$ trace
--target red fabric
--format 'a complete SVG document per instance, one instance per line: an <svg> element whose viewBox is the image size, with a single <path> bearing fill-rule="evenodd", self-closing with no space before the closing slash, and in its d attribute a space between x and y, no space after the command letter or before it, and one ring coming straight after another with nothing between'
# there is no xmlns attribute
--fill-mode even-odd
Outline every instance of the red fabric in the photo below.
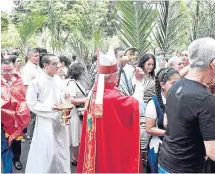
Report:
<svg viewBox="0 0 215 174"><path fill-rule="evenodd" d="M104 113L101 118L96 118L91 122L95 123L95 136L88 136L89 125L88 124L88 117L91 112L93 117L95 90L91 105L89 107L92 111L89 110L85 112L83 122L82 133L77 170L78 173L88 173L86 172L95 173L137 173L142 172L142 169L140 153L140 125L139 104L133 97L129 97L125 96L118 92L118 90L106 85L105 84L103 109ZM92 159L96 160L92 164L87 162ZM88 140L95 138L95 142ZM90 147L92 154L88 154ZM87 167L93 170L86 170ZM97 89L96 87L93 89ZM91 166L87 166L90 164Z"/></svg>
<svg viewBox="0 0 215 174"><path fill-rule="evenodd" d="M118 70L117 64L109 66L105 66L99 65L98 72L100 74L111 74L117 72Z"/></svg>
<svg viewBox="0 0 215 174"><path fill-rule="evenodd" d="M2 93L1 98L1 121L4 125L4 129L5 131L9 136L9 144L15 139L19 136L23 136L23 129L26 128L30 120L30 112L25 100L26 90L20 77L16 75L13 75L17 78L16 79L11 86L10 92L8 98L4 96L4 93ZM1 79L1 86L2 88L6 85L5 84Z"/></svg>

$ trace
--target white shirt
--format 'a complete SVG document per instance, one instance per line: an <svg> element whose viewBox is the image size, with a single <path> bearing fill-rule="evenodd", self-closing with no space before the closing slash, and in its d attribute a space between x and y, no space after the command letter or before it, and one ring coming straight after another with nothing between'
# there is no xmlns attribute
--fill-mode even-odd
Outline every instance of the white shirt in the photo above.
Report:
<svg viewBox="0 0 215 174"><path fill-rule="evenodd" d="M82 124L78 114L79 111L84 111L84 108L76 108L76 106L74 106L70 113L71 117L71 124L67 126L68 128L70 140L70 145L74 146L75 147L79 146L81 137L81 134ZM65 92L66 94L70 94L70 97L79 98L83 98L84 96L82 92L80 91L82 90L85 94L85 90L83 86L77 81L75 82L74 80L68 79L64 82L66 82L65 87ZM80 90L78 87L79 86L82 89ZM78 85L77 87L77 83Z"/></svg>
<svg viewBox="0 0 215 174"><path fill-rule="evenodd" d="M157 116L158 118L155 105L153 100L150 100L147 105L146 107L146 111L145 114L147 118L151 118L156 120L156 127L158 127L157 124ZM158 136L152 136L152 138L149 145L150 149L154 148L156 154L158 152L159 144L162 144L162 142ZM164 104L166 104L166 99L162 94L162 99Z"/></svg>
<svg viewBox="0 0 215 174"><path fill-rule="evenodd" d="M154 101L152 100L150 100L147 105L145 113L146 117L150 118L157 119L157 115L156 108L155 109ZM166 99L162 94L162 99L165 106L166 103Z"/></svg>
<svg viewBox="0 0 215 174"><path fill-rule="evenodd" d="M21 77L23 81L23 84L28 86L33 79L40 75L43 71L39 66L40 65L36 65L29 61L28 61L21 71Z"/></svg>

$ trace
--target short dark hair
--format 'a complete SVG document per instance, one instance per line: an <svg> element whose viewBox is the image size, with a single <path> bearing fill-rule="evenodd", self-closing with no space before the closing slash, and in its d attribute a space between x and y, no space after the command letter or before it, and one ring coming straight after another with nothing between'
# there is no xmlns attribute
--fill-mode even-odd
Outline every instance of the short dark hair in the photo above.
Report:
<svg viewBox="0 0 215 174"><path fill-rule="evenodd" d="M65 56L61 56L59 57L61 64L63 61L66 67L67 67L69 63L69 61L67 57Z"/></svg>
<svg viewBox="0 0 215 174"><path fill-rule="evenodd" d="M149 59L153 59L154 61L154 67L152 71L153 72L148 73L153 77L155 77L156 62L155 56L152 54L144 54L140 60L138 66L139 67L143 69L145 64Z"/></svg>
<svg viewBox="0 0 215 174"><path fill-rule="evenodd" d="M16 61L16 59L19 57L15 55L14 55L10 55L9 58L12 62L14 65Z"/></svg>
<svg viewBox="0 0 215 174"><path fill-rule="evenodd" d="M43 66L41 62L42 57L48 53L46 49L42 48L35 48L39 53L39 65L42 69L43 67Z"/></svg>
<svg viewBox="0 0 215 174"><path fill-rule="evenodd" d="M34 48L40 53L47 54L47 50L43 48Z"/></svg>
<svg viewBox="0 0 215 174"><path fill-rule="evenodd" d="M172 68L161 68L157 73L155 79L155 89L156 95L158 99L162 112L165 112L165 106L163 102L161 94L161 89L162 91L160 84L161 82L165 83L169 80L170 80L173 75L178 74L179 76L179 72L176 70Z"/></svg>
<svg viewBox="0 0 215 174"><path fill-rule="evenodd" d="M75 63L71 65L73 66L69 67L67 76L66 78L78 80L80 80L81 75L82 75L85 70L84 66L82 64L78 62L79 63Z"/></svg>
<svg viewBox="0 0 215 174"><path fill-rule="evenodd" d="M3 64L7 65L12 64L12 61L9 59L4 59L6 58L2 59L1 60L1 64Z"/></svg>
<svg viewBox="0 0 215 174"><path fill-rule="evenodd" d="M50 57L57 57L53 54L47 54L43 56L41 60L41 63L44 68L44 63L49 64L50 62Z"/></svg>

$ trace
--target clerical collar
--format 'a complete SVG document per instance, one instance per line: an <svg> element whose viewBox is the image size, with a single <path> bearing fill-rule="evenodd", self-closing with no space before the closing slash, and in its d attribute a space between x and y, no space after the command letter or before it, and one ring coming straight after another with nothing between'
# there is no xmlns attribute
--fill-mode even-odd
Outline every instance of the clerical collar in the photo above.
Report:
<svg viewBox="0 0 215 174"><path fill-rule="evenodd" d="M51 80L56 76L51 77L53 76L50 76L45 72L44 71L44 75L47 79Z"/></svg>

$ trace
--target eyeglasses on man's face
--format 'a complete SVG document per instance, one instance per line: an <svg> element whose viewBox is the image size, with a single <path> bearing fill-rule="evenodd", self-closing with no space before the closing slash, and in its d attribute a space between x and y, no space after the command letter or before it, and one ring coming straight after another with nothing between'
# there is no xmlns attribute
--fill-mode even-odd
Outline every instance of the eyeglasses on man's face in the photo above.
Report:
<svg viewBox="0 0 215 174"><path fill-rule="evenodd" d="M13 73L13 69L8 69L10 70L4 69L2 71L4 74Z"/></svg>
<svg viewBox="0 0 215 174"><path fill-rule="evenodd" d="M180 56L184 56L188 57L188 54L183 54Z"/></svg>
<svg viewBox="0 0 215 174"><path fill-rule="evenodd" d="M59 63L60 62L49 62L48 65L51 65L57 67Z"/></svg>

